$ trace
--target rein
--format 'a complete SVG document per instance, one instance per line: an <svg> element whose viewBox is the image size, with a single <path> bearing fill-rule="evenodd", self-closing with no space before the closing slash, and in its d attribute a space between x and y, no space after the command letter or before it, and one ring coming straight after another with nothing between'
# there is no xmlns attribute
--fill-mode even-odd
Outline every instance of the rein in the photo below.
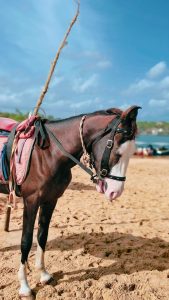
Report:
<svg viewBox="0 0 169 300"><path fill-rule="evenodd" d="M95 183L96 181L95 177L98 175L96 173L95 175L91 169L87 167L72 155L68 152L67 152L63 146L53 133L50 129L46 127L46 130L51 137L54 141L58 147L62 152L63 154L69 158L78 165L87 173L91 176L91 180Z"/></svg>

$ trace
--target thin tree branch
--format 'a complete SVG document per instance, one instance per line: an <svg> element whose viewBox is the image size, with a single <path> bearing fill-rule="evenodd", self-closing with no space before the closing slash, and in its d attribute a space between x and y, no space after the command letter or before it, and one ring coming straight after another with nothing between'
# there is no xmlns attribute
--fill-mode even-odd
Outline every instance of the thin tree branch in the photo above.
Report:
<svg viewBox="0 0 169 300"><path fill-rule="evenodd" d="M71 30L77 19L80 11L80 0L74 0L77 4L77 10L75 15L71 22L67 31L56 54L55 58L51 66L46 82L44 87L37 102L36 106L33 113L35 115L37 115L39 109L41 104L42 104L43 99L48 90L49 84L55 68L57 62L59 58L61 52L64 47L67 43L67 39L69 35Z"/></svg>

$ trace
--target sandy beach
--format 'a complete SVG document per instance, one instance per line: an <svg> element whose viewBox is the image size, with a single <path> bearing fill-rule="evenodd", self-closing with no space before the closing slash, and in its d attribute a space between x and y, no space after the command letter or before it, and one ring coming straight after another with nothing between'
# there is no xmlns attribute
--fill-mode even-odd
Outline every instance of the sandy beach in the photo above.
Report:
<svg viewBox="0 0 169 300"><path fill-rule="evenodd" d="M73 170L73 177L72 182L63 196L59 200L51 221L46 254L46 265L49 272L53 274L54 281L49 285L43 286L37 285L38 279L38 274L34 267L36 243L37 220L35 228L33 246L29 258L30 270L28 278L31 287L36 296L36 300L79 300L83 299L94 300L140 300L169 299L169 160L165 158L132 158L129 165L124 194L111 204L103 195L98 193L86 174L76 166ZM22 199L18 199L18 209L11 212L10 233L3 232L5 205L5 196L0 194L0 300L11 300L18 299L18 287L17 273L20 261L20 245L22 222Z"/></svg>

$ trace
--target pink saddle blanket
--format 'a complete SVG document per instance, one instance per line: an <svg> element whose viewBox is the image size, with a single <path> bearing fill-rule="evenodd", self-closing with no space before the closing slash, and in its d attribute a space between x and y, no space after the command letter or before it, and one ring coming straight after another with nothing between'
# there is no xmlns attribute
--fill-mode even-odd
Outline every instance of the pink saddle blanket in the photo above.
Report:
<svg viewBox="0 0 169 300"><path fill-rule="evenodd" d="M15 120L9 118L1 117L0 118L0 130L4 130L10 132L14 127L17 123Z"/></svg>
<svg viewBox="0 0 169 300"><path fill-rule="evenodd" d="M10 170L12 170L12 175L16 184L21 185L24 181L26 178L28 171L30 161L32 152L34 147L35 139L36 141L35 132L34 122L36 119L36 117L32 117L28 119L19 124L16 130L17 134L17 138L18 139L14 140L15 145L13 153L10 164ZM1 156L4 145L7 141L8 137L6 136L0 136L0 159L1 161ZM0 182L5 184L7 183L4 178L2 170L0 170ZM29 130L26 129L29 128Z"/></svg>
<svg viewBox="0 0 169 300"><path fill-rule="evenodd" d="M17 185L21 185L24 181L26 178L29 166L31 156L35 141L35 133L34 135L26 139L19 139L15 153L14 157L15 171L15 181Z"/></svg>

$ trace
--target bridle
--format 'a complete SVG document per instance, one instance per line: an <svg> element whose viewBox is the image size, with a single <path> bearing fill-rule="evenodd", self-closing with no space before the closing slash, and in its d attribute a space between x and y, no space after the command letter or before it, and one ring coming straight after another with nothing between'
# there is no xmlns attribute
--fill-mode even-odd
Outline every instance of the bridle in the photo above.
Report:
<svg viewBox="0 0 169 300"><path fill-rule="evenodd" d="M105 177L119 181L124 181L126 180L126 176L119 176L111 175L110 172L109 162L111 153L114 147L114 139L116 134L121 133L125 135L131 135L131 132L123 128L118 127L122 121L120 115L116 115L114 119L110 122L106 128L99 133L90 146L92 149L94 145L99 142L102 138L110 133L109 139L107 139L106 145L103 154L100 165L100 169L98 173L96 171L95 179L96 177L102 181ZM79 130L80 130L80 137L84 155L83 153L84 158L83 161L86 166L87 162L90 168L95 168L95 160L94 155L92 151L88 152L86 149L83 137L83 128L84 122L87 116L86 115L82 117ZM113 167L115 164L111 166Z"/></svg>
<svg viewBox="0 0 169 300"><path fill-rule="evenodd" d="M106 128L100 131L99 133L92 142L91 144L86 147L84 142L83 135L83 128L84 122L87 116L83 116L80 122L80 126L79 130L80 134L80 138L85 159L83 164L81 161L78 160L78 159L68 152L66 150L62 144L53 133L46 125L45 127L46 131L48 134L54 141L57 146L64 155L70 159L76 164L79 166L87 173L91 176L91 180L95 183L97 183L99 179L100 180L104 180L105 177L119 181L125 181L126 177L117 176L109 174L110 170L109 165L109 163L111 152L114 147L114 139L116 134L121 133L130 137L133 135L133 132L118 127L122 120L119 114L114 114L115 118L108 124ZM107 141L104 152L102 157L100 171L98 172L96 171L95 164L95 160L93 152L91 151L88 152L86 149L91 148L93 148L94 144L98 143L101 139L109 133L110 133L110 137ZM93 172L93 167L95 171L95 173L93 173ZM86 165L88 164L89 166Z"/></svg>

